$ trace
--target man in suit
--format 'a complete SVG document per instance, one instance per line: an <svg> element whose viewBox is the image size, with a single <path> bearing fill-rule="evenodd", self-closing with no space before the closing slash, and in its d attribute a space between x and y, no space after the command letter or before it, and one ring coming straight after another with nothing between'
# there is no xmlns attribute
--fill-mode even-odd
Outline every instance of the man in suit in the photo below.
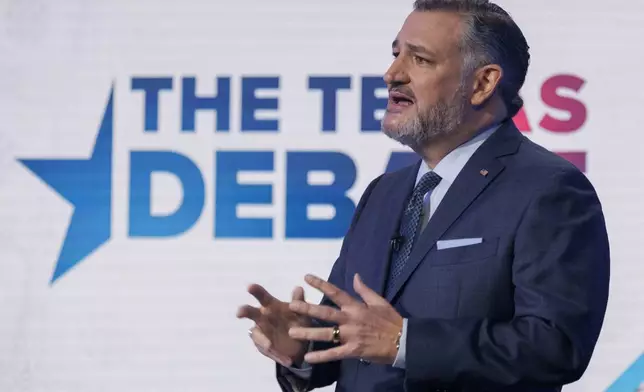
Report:
<svg viewBox="0 0 644 392"><path fill-rule="evenodd" d="M518 93L524 82L529 62L528 46L522 33L506 12L486 0L418 0L392 45L394 59L384 78L391 94L382 125L384 134L412 148L423 158L417 164L373 179L361 198L328 281L309 275L305 281L325 294L320 305L305 303L302 288L295 288L291 302L280 302L257 284L248 288L262 306L242 305L237 316L256 321L249 334L260 351L277 362L277 378L284 391L308 390L336 383L336 391L555 391L581 377L588 365L602 325L607 301L609 273L609 248L601 205L591 184L576 167L522 136L511 120L523 104Z"/></svg>

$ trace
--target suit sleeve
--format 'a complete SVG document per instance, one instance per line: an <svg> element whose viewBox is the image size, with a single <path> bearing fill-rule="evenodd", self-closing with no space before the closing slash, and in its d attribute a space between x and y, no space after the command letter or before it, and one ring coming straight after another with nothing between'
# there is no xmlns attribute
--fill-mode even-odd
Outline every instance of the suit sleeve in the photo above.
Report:
<svg viewBox="0 0 644 392"><path fill-rule="evenodd" d="M447 385L475 383L492 389L527 384L549 386L558 386L577 381L586 370L602 326L607 303L609 280L609 246L602 209L594 189L583 173L572 169L559 173L533 197L523 215L515 234L512 276L514 287L515 314L511 320L474 319L432 320L410 319L408 323L407 376L410 381L432 382Z"/></svg>
<svg viewBox="0 0 644 392"><path fill-rule="evenodd" d="M333 384L338 379L340 368L340 361L313 365L312 370L311 377L307 380L300 379L286 368L278 364L276 366L276 373L278 382L284 392L293 392L308 391ZM364 192L354 212L350 226L343 240L340 253L333 266L327 281L344 290L346 254L349 247L354 229L365 206L371 193L383 175L381 175L372 181ZM333 343L323 342L313 342L311 351L318 351L327 349L333 347ZM321 300L322 305L338 307L325 296ZM322 321L315 321L317 326L326 326Z"/></svg>

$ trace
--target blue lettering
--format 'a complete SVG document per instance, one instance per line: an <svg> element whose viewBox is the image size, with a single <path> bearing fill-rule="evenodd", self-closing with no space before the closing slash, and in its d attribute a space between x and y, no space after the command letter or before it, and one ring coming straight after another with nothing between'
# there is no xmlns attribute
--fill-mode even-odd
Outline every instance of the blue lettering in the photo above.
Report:
<svg viewBox="0 0 644 392"><path fill-rule="evenodd" d="M200 170L189 158L173 152L155 151L131 151L129 214L129 236L134 237L165 237L178 235L186 231L197 222L203 210L205 195L205 186ZM173 214L165 216L151 216L151 177L153 172L165 172L173 174L180 180L184 196L180 206Z"/></svg>
<svg viewBox="0 0 644 392"><path fill-rule="evenodd" d="M145 102L144 105L144 128L145 132L156 132L158 129L158 112L159 92L162 90L172 90L172 86L173 82L172 78L155 78L133 77L131 83L131 88L133 91L140 90L144 91Z"/></svg>
<svg viewBox="0 0 644 392"><path fill-rule="evenodd" d="M351 90L351 77L317 77L311 76L309 79L309 89L312 90L318 89L322 91L322 132L336 132L337 106L337 91L341 89Z"/></svg>
<svg viewBox="0 0 644 392"><path fill-rule="evenodd" d="M255 94L256 90L263 89L278 89L280 81L279 77L242 77L242 108L241 131L262 131L277 132L279 128L278 119L256 119L256 111L261 110L272 110L276 111L278 108L278 98L258 98Z"/></svg>
<svg viewBox="0 0 644 392"><path fill-rule="evenodd" d="M183 77L182 90L182 131L195 132L195 120L197 110L214 110L216 113L216 124L215 131L230 131L230 77L217 77L217 92L215 96L205 97L198 97L196 94L196 81L195 77Z"/></svg>
<svg viewBox="0 0 644 392"><path fill-rule="evenodd" d="M216 193L215 236L223 238L272 238L273 233L272 226L272 219L268 218L238 218L236 211L238 204L272 204L272 185L240 185L237 180L237 174L241 171L274 171L274 152L266 151L255 152L251 151L217 151L216 156Z"/></svg>
<svg viewBox="0 0 644 392"><path fill-rule="evenodd" d="M356 167L352 159L345 154L334 152L287 152L286 214L286 238L340 238L345 235L355 207L354 202L347 196L347 192L354 184L356 177ZM324 220L312 220L308 218L307 207L314 204L323 205L332 205L335 209L335 214L332 219ZM334 176L334 182L330 185L311 185L308 181L308 174L312 171L323 171L332 172Z"/></svg>
<svg viewBox="0 0 644 392"><path fill-rule="evenodd" d="M379 89L386 88L386 85L382 77L376 76L368 76L362 78L362 94L361 117L361 129L363 132L380 131L381 127L380 121L376 119L375 112L378 110L382 110L386 109L388 98L378 98L375 93Z"/></svg>

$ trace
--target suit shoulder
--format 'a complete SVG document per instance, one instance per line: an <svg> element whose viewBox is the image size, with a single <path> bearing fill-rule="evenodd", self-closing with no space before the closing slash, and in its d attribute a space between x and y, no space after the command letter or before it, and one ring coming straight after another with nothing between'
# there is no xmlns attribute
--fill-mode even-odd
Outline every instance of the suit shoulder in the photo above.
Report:
<svg viewBox="0 0 644 392"><path fill-rule="evenodd" d="M501 158L505 166L503 175L505 179L503 188L512 193L512 198L515 202L528 204L537 198L546 197L560 197L557 195L587 195L598 200L599 196L597 191L584 172L569 161L524 137L523 141L515 154Z"/></svg>
<svg viewBox="0 0 644 392"><path fill-rule="evenodd" d="M523 177L528 178L533 182L549 181L556 177L561 176L571 178L585 178L584 173L576 166L569 161L555 153L532 141L524 135L524 139L516 155L513 156L510 163L511 170Z"/></svg>

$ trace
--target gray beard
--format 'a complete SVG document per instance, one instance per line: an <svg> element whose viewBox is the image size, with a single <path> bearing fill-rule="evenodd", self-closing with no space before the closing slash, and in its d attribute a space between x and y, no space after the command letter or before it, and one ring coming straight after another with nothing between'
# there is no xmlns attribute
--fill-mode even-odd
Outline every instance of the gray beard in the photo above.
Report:
<svg viewBox="0 0 644 392"><path fill-rule="evenodd" d="M429 145L435 140L454 133L458 130L464 120L466 104L468 101L465 95L464 85L461 85L450 101L442 100L435 105L429 107L420 112L417 116L394 128L388 128L384 126L384 120L381 124L381 128L384 134L396 141L417 151Z"/></svg>

